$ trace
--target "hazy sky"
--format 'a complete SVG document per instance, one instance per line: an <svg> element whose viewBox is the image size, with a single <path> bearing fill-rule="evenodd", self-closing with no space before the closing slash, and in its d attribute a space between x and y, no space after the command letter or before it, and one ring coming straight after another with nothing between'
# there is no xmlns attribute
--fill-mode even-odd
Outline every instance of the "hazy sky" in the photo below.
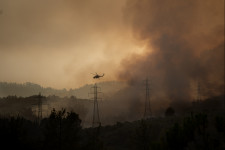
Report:
<svg viewBox="0 0 225 150"><path fill-rule="evenodd" d="M224 48L224 31L224 0L218 0L214 2L211 0L190 0L185 1L175 0L163 0L161 3L156 0L0 0L0 9L2 13L0 15L0 81L15 82L32 82L56 88L75 88L88 83L94 83L91 73L97 72L107 74L101 81L120 79L124 80L133 76L135 77L146 75L147 70L157 77L160 76L159 82L166 79L164 85L176 79L188 82L188 79L198 76L195 72L201 67L191 67L202 64L209 64L202 62L215 60L219 54L212 58L204 53L210 50L209 54L218 49ZM221 70L221 59L217 64L211 65L214 70ZM217 78L218 77L207 73L212 70L206 71L201 71L209 77ZM181 83L178 80L179 84L174 88L179 88ZM219 76L225 74L222 70ZM197 62L200 58L204 61ZM173 74L178 71L180 74ZM205 54L206 58L201 57Z"/></svg>
<svg viewBox="0 0 225 150"><path fill-rule="evenodd" d="M94 83L91 73L105 73L106 75L102 81L115 79L115 72L120 65L121 59L133 53L140 53L143 47L143 45L137 43L133 38L128 25L124 22L123 9L126 0L119 0L115 1L109 0L0 0L0 9L2 12L0 16L0 81L15 82L23 83L28 81L37 83L45 86L49 86L57 88L75 88L87 83Z"/></svg>
<svg viewBox="0 0 225 150"><path fill-rule="evenodd" d="M201 89L201 94L204 98L217 95L224 94L224 0L218 0L214 1L210 0L128 0L124 12L125 18L131 24L133 33L138 41L148 41L143 55L135 55L131 57L127 57L123 62L122 68L120 74L120 78L128 81L132 84L146 76L147 72L152 82L151 88L153 95L159 99L159 97L165 95L167 100L179 100L184 99L189 100L195 98L193 96L197 94L197 82L199 82ZM137 90L135 89L135 95Z"/></svg>

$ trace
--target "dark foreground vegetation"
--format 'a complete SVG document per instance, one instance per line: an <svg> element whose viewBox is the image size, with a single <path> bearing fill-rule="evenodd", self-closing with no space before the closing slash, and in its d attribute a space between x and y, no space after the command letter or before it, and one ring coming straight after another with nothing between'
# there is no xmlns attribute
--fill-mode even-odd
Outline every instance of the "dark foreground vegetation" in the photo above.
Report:
<svg viewBox="0 0 225 150"><path fill-rule="evenodd" d="M220 150L225 149L225 118L224 109L218 109L214 106L211 107L214 109L207 109L203 108L186 114L178 115L174 112L173 108L168 108L165 112L165 117L155 117L143 120L140 120L132 122L117 122L115 125L101 126L94 128L82 128L81 123L82 121L79 117L79 115L72 111L68 112L64 109L58 110L53 109L49 117L42 119L40 123L33 121L31 121L19 116L15 117L0 117L0 140L1 148L7 149L52 150L50 149L59 150L81 149L84 150L160 150ZM205 102L201 104L194 104L200 106L204 106Z"/></svg>

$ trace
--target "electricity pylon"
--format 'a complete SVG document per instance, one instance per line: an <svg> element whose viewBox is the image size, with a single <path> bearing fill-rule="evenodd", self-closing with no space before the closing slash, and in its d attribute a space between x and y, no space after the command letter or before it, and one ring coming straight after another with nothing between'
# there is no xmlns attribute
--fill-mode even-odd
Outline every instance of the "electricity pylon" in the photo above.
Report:
<svg viewBox="0 0 225 150"><path fill-rule="evenodd" d="M102 99L97 96L99 95L97 94L102 93L98 91L99 88L96 83L95 84L92 88L94 90L93 93L89 93L94 95L94 97L92 98L94 102L93 111L92 126L93 128L99 126L101 126L100 118L99 113L99 109L98 100Z"/></svg>

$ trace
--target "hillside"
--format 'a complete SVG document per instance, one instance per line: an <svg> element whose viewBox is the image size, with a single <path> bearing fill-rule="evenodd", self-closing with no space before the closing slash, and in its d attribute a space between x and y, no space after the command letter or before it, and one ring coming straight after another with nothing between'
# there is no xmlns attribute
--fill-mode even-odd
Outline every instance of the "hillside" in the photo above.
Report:
<svg viewBox="0 0 225 150"><path fill-rule="evenodd" d="M68 90L64 88L65 89L56 89L49 87L43 87L40 85L33 83L27 82L23 84L14 83L0 82L0 97L6 97L10 95L14 95L23 97L27 97L29 96L38 94L40 91L42 95L46 96L53 95L62 97L66 97L74 96L78 98L87 99L89 98L88 95L91 91L90 91L93 84L87 84L79 88L75 89L70 89ZM119 82L111 81L109 82L101 82L97 85L100 87L101 87L101 91L103 92L106 97L116 92L120 89L125 87L125 83Z"/></svg>

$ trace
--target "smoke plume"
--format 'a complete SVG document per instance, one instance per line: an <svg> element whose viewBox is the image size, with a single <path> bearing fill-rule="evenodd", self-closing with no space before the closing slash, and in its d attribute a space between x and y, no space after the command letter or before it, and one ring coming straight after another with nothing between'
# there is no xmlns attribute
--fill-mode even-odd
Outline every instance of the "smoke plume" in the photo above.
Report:
<svg viewBox="0 0 225 150"><path fill-rule="evenodd" d="M140 80L144 80L147 76L151 81L151 97L153 110L176 103L191 101L196 98L197 92L197 83L199 83L201 90L200 94L202 98L206 98L212 96L224 94L224 1L220 0L216 1L206 0L207 1L197 0L190 0L186 1L174 0L171 1L167 0L160 1L156 0L128 0L124 9L124 16L126 23L132 26L133 35L137 41L141 41L146 45L143 54L135 54L124 59L121 63L122 68L118 76L119 80L124 80L128 82L131 88L126 89L125 91L130 90L127 94L127 99L133 95L139 95L144 92L144 83L141 91L140 88Z"/></svg>
<svg viewBox="0 0 225 150"><path fill-rule="evenodd" d="M158 92L162 92L171 97L190 98L192 83L199 81L204 91L205 96L209 96L211 94L222 94L224 90L223 88L224 82L224 8L223 1L221 0L214 2L208 0L203 2L199 0L183 1L176 0L170 1L166 0L162 1L152 0L144 0L140 1L136 0L128 1L124 11L125 20L132 25L134 36L139 40L146 41L147 46L144 53L141 55L133 55L132 57L125 59L122 63L123 69L119 75L119 79L127 79L130 81L150 76L154 83L155 84L153 88L157 88Z"/></svg>

